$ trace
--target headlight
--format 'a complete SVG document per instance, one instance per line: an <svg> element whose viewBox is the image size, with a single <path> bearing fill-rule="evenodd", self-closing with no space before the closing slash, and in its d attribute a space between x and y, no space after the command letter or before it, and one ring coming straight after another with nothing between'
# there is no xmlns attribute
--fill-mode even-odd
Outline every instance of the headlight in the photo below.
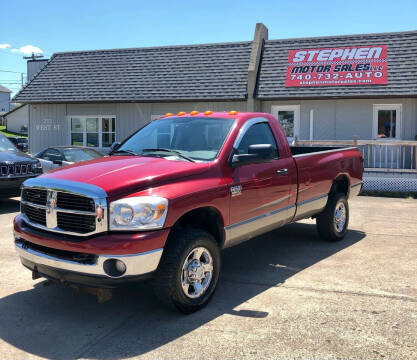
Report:
<svg viewBox="0 0 417 360"><path fill-rule="evenodd" d="M138 197L124 198L110 203L110 230L142 230L163 228L168 209L168 200L162 197L150 196Z"/></svg>
<svg viewBox="0 0 417 360"><path fill-rule="evenodd" d="M38 161L34 163L33 166L33 167L38 169L42 169L42 165L40 161Z"/></svg>

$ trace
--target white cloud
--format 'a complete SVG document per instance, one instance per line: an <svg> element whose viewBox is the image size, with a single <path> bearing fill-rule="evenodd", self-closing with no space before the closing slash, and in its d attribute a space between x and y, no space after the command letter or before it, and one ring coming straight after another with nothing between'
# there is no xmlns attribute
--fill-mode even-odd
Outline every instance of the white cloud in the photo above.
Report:
<svg viewBox="0 0 417 360"><path fill-rule="evenodd" d="M0 49L6 49L11 47L11 45L7 43L3 43L5 44L0 44Z"/></svg>
<svg viewBox="0 0 417 360"><path fill-rule="evenodd" d="M12 52L17 53L17 52L28 55L32 54L32 52L36 54L42 54L43 52L41 48L31 45L26 45L24 46L23 46L18 49L11 49Z"/></svg>

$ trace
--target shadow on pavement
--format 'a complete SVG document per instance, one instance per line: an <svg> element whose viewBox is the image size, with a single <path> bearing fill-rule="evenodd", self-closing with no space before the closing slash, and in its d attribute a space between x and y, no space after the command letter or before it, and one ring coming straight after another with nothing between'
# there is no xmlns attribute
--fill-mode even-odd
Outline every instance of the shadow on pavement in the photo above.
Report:
<svg viewBox="0 0 417 360"><path fill-rule="evenodd" d="M93 296L83 294L76 298L72 296L72 290L59 285L43 286L44 282L38 282L33 289L16 293L0 299L0 338L17 348L33 355L54 359L66 359L84 357L99 359L123 358L141 355L166 344L190 332L224 314L255 318L265 318L269 313L261 309L233 310L239 305L274 286L278 286L295 274L359 241L366 235L362 232L351 230L343 241L338 243L328 243L318 240L314 224L296 223L272 232L223 252L223 265L219 287L210 304L204 309L194 314L185 316L172 311L158 303L149 286L145 284L133 289L121 289L115 292L113 299L103 304L98 304Z"/></svg>
<svg viewBox="0 0 417 360"><path fill-rule="evenodd" d="M7 214L17 212L20 210L20 198L0 198L0 215L5 214Z"/></svg>

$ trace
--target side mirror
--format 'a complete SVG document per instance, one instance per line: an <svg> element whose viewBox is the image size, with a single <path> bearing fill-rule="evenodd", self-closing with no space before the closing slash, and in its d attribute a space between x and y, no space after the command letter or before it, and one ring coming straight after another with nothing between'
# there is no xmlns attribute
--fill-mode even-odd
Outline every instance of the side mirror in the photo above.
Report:
<svg viewBox="0 0 417 360"><path fill-rule="evenodd" d="M115 141L115 143L114 141L110 147L110 151L114 151L115 150L119 147L121 143L117 141Z"/></svg>
<svg viewBox="0 0 417 360"><path fill-rule="evenodd" d="M248 154L233 155L231 163L233 167L242 166L242 165L260 163L268 162L273 160L276 156L277 152L273 145L269 144L255 144L249 146L248 150Z"/></svg>
<svg viewBox="0 0 417 360"><path fill-rule="evenodd" d="M53 160L53 164L57 165L62 166L62 162L63 164L62 160Z"/></svg>

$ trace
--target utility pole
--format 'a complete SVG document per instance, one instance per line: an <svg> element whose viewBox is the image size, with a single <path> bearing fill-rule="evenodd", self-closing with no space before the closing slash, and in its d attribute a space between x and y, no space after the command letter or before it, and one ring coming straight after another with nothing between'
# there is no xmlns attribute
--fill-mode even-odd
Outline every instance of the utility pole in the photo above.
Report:
<svg viewBox="0 0 417 360"><path fill-rule="evenodd" d="M23 59L29 60L27 59L35 60L39 58L43 58L43 55L35 55L33 51L31 56L23 57Z"/></svg>

